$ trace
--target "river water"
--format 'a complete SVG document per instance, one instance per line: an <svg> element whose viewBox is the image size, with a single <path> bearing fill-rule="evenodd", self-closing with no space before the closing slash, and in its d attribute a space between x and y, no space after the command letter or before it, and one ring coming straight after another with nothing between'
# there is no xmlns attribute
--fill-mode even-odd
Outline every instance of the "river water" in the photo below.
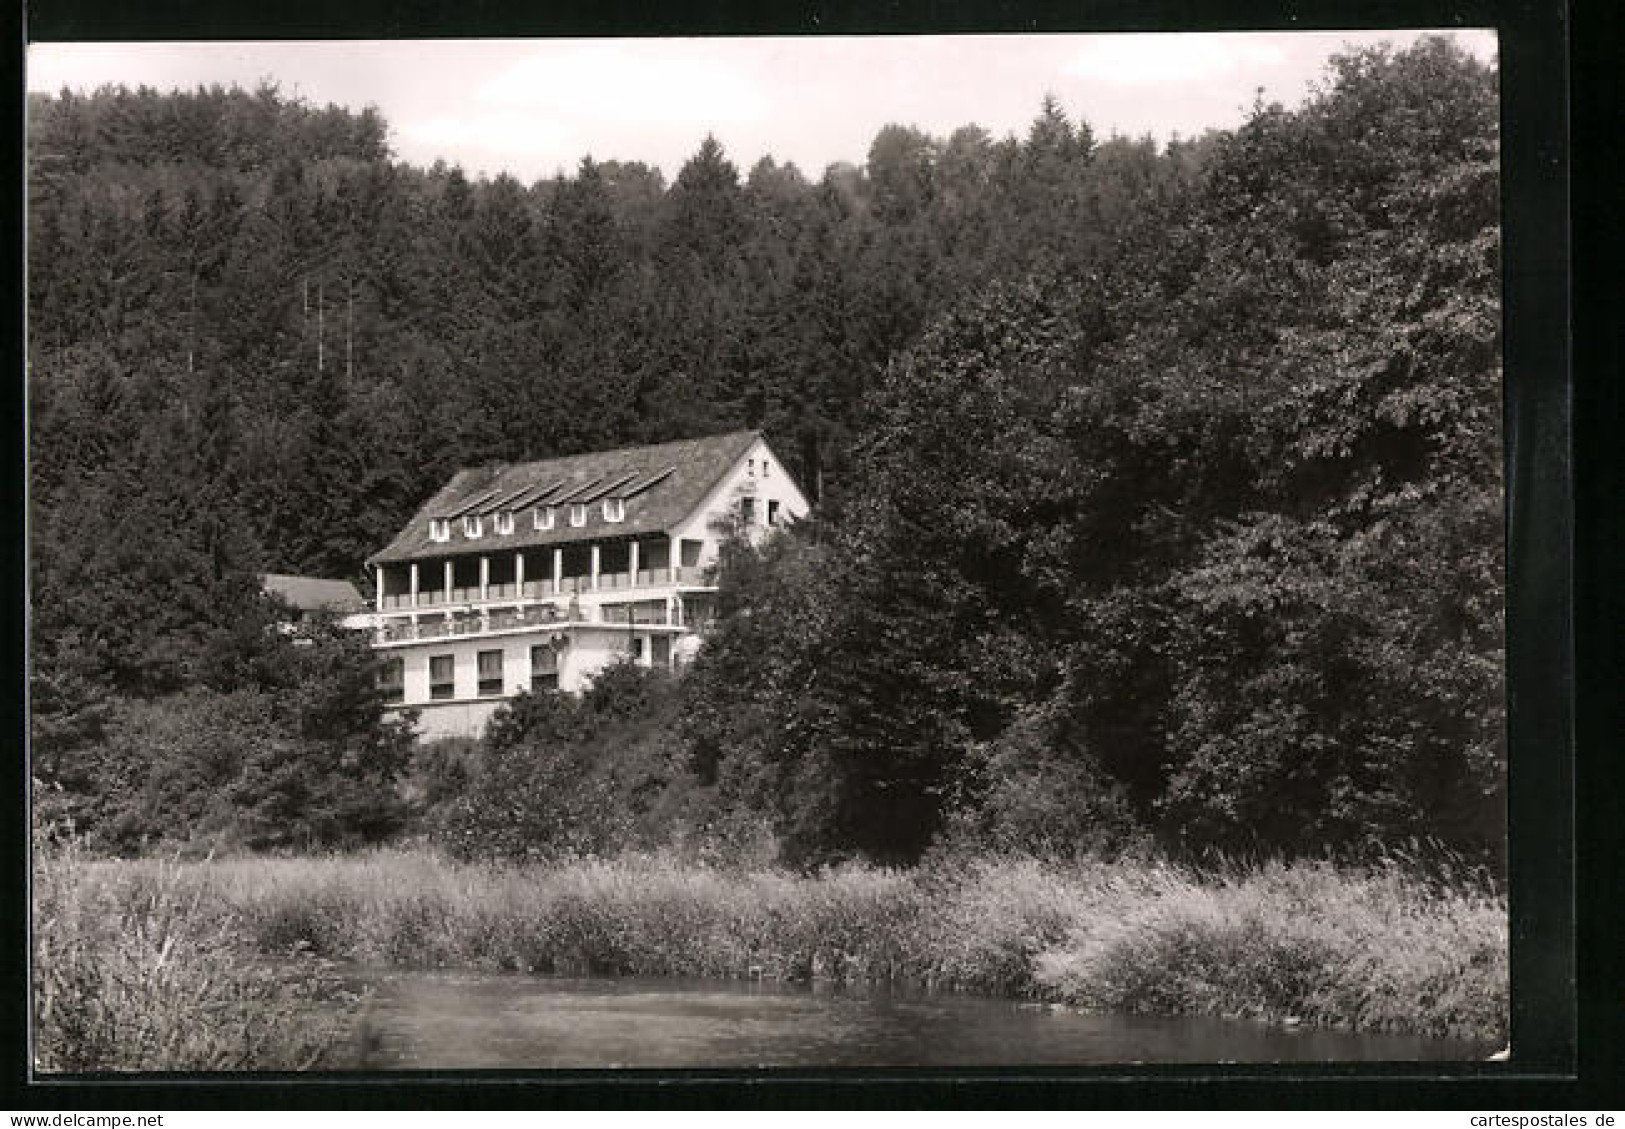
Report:
<svg viewBox="0 0 1625 1129"><path fill-rule="evenodd" d="M1441 1061L1482 1059L1494 1049L1466 1043L1209 1019L1089 1015L1043 1005L946 993L854 991L818 986L726 981L628 978L564 978L495 973L380 970L356 974L373 993L367 1016L365 1065L375 1069L760 1068L923 1067L1307 1061Z"/></svg>

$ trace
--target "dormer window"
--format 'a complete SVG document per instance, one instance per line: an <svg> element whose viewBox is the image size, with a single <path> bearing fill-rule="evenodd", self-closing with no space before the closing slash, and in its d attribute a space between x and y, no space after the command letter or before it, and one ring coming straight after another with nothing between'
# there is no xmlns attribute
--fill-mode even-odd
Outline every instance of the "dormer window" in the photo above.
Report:
<svg viewBox="0 0 1625 1129"><path fill-rule="evenodd" d="M508 535L513 533L513 515L511 511L500 511L495 516L494 523L496 533L500 535Z"/></svg>
<svg viewBox="0 0 1625 1129"><path fill-rule="evenodd" d="M437 542L443 542L450 539L450 519L431 519L429 524L430 540Z"/></svg>
<svg viewBox="0 0 1625 1129"><path fill-rule="evenodd" d="M551 530L555 526L556 516L555 506L541 506L534 511L534 528L539 531Z"/></svg>
<svg viewBox="0 0 1625 1129"><path fill-rule="evenodd" d="M482 518L478 515L468 515L463 518L463 531L465 537L472 539L481 537L483 533Z"/></svg>
<svg viewBox="0 0 1625 1129"><path fill-rule="evenodd" d="M606 522L621 522L624 518L624 500L620 498L606 498L603 503L603 517Z"/></svg>
<svg viewBox="0 0 1625 1129"><path fill-rule="evenodd" d="M587 506L583 503L573 503L570 507L570 525L573 527L580 527L585 525L587 514Z"/></svg>

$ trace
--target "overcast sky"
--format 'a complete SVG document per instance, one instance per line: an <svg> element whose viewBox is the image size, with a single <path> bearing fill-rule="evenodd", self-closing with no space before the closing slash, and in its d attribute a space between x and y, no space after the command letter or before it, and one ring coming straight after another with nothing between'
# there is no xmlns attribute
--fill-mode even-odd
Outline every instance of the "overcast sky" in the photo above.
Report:
<svg viewBox="0 0 1625 1129"><path fill-rule="evenodd" d="M574 169L582 156L654 162L671 178L708 132L716 136L743 173L763 154L794 162L815 179L832 160L862 161L877 130L887 123L911 124L940 136L971 122L999 136L1024 133L1046 92L1053 92L1071 116L1087 120L1098 135L1189 136L1239 123L1260 86L1268 99L1295 105L1323 74L1324 61L1346 44L1409 43L1421 32L1349 32L685 39L303 42L124 44L33 44L27 54L29 91L88 90L110 83L171 89L215 83L253 87L265 78L314 103L378 107L389 123L396 156L422 166L441 158L474 174L510 173L527 182ZM1496 54L1493 31L1450 33L1481 59Z"/></svg>

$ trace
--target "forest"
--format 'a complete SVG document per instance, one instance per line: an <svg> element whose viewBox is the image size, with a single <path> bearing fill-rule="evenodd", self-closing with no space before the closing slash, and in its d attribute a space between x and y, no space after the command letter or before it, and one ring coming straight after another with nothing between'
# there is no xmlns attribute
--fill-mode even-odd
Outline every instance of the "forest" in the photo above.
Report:
<svg viewBox="0 0 1625 1129"><path fill-rule="evenodd" d="M1044 99L1024 136L999 138L971 123L945 137L887 124L864 153L816 172L765 157L744 171L709 137L671 180L637 160L594 160L534 185L397 161L378 112L309 105L274 88L38 94L28 100L28 359L31 769L35 823L105 853L303 852L425 842L459 859L552 859L662 848L807 868L849 859L904 866L948 852L1052 858L1366 858L1424 843L1494 871L1504 864L1503 503L1497 73L1442 38L1410 47L1346 52L1299 107L1258 102L1241 127L1168 143L1095 134L1083 109ZM367 580L362 565L457 468L721 432L758 426L818 506L815 517L758 549L734 543L724 556L716 631L680 678L615 667L584 697L521 697L479 741L421 744L384 709L367 643L330 625L296 646L255 579L267 571Z"/></svg>

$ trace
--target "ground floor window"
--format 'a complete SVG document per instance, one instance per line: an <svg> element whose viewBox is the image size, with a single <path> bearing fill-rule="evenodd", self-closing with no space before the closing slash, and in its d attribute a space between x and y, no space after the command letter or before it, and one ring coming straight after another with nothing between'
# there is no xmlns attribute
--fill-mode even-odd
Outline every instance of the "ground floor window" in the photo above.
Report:
<svg viewBox="0 0 1625 1129"><path fill-rule="evenodd" d="M480 651L477 656L478 668L478 691L481 696L500 695L503 690L502 666L503 652L499 650Z"/></svg>
<svg viewBox="0 0 1625 1129"><path fill-rule="evenodd" d="M531 692L550 691L557 690L559 686L557 660L557 653L552 646L544 645L531 646Z"/></svg>
<svg viewBox="0 0 1625 1129"><path fill-rule="evenodd" d="M430 657L430 699L449 699L455 697L455 661L453 655L438 655Z"/></svg>
<svg viewBox="0 0 1625 1129"><path fill-rule="evenodd" d="M394 657L383 660L379 673L379 687L385 702L392 704L404 701L404 658Z"/></svg>

